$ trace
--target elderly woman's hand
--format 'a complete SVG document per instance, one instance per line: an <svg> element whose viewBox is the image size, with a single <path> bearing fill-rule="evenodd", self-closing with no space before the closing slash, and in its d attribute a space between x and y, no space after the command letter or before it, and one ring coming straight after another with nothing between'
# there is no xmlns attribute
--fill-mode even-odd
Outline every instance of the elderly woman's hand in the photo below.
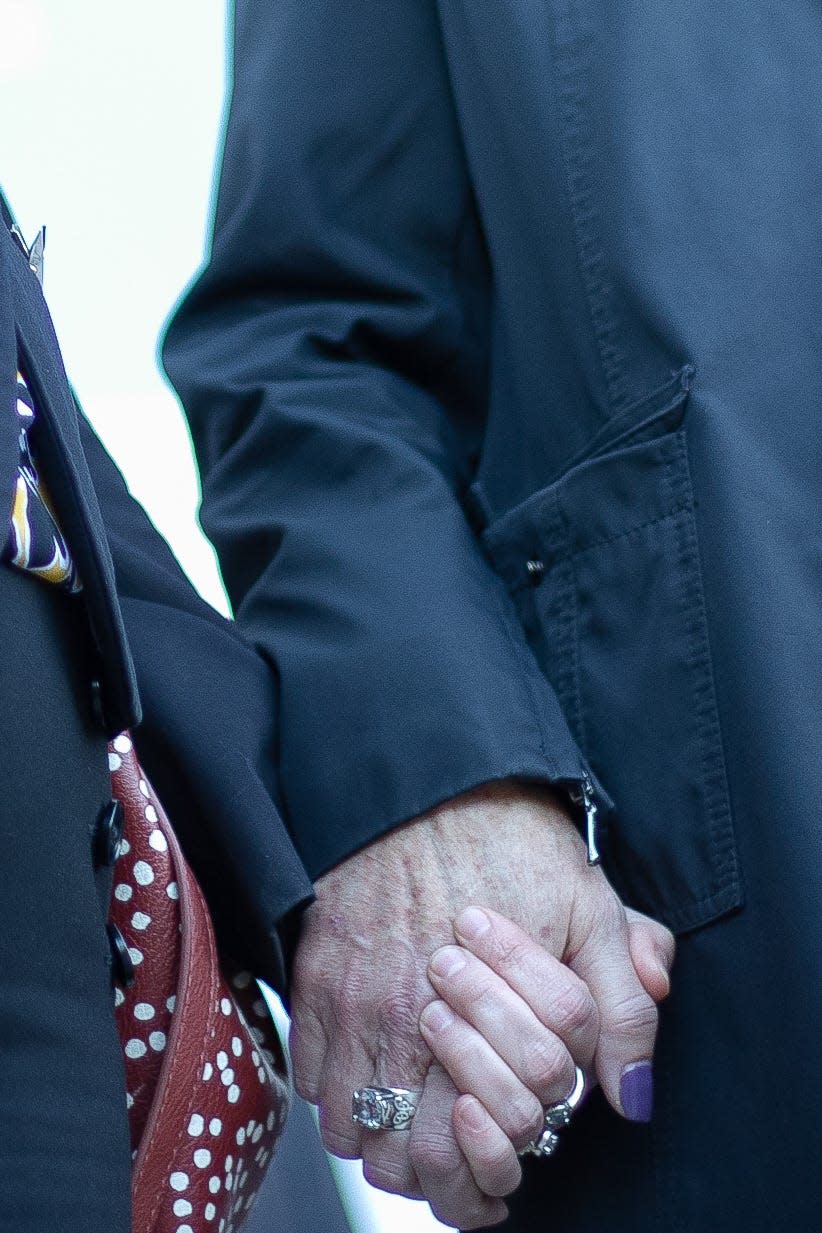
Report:
<svg viewBox="0 0 822 1233"><path fill-rule="evenodd" d="M440 948L432 957L428 977L440 996L425 1008L420 1019L421 1034L461 1095L453 1107L453 1131L479 1188L488 1196L501 1197L515 1189L522 1177L517 1151L525 1145L512 1139L503 1128L514 1112L538 1099L543 1106L556 1101L558 1095L541 1080L541 1074L555 1076L564 1057L566 1072L573 1064L584 1070L588 1089L598 1082L601 1034L596 1006L587 985L573 972L573 962L560 962L509 919L487 908L467 908L453 922L457 945ZM644 989L656 1003L667 995L675 943L667 928L629 908L626 912L631 960ZM609 1098L619 1114L643 1121L651 1114L651 1073L645 1059L637 1059L636 1067L624 1076L619 1101Z"/></svg>

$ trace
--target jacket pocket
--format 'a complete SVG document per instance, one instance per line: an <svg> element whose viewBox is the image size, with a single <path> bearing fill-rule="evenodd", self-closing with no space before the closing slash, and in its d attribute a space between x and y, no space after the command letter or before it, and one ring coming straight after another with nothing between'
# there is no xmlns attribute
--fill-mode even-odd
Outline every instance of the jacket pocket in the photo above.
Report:
<svg viewBox="0 0 822 1233"><path fill-rule="evenodd" d="M572 466L563 476L491 525L482 536L493 565L508 585L538 662L552 685L586 759L614 801L616 810L605 859L609 875L626 900L680 932L697 927L741 905L742 895L713 680L684 423L687 387L683 381L651 410L644 403L614 439L595 443L594 454Z"/></svg>

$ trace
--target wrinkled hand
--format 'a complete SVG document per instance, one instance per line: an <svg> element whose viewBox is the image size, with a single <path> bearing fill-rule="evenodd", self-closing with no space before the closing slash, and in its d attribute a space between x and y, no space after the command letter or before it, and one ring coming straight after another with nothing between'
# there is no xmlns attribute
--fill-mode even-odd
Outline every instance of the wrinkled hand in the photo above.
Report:
<svg viewBox="0 0 822 1233"><path fill-rule="evenodd" d="M456 943L436 951L429 964L429 978L441 996L422 1011L420 1032L461 1094L453 1107L452 1122L455 1138L479 1189L489 1196L505 1196L518 1187L522 1175L516 1145L505 1132L506 1111L539 1091L539 1059L551 1059L564 1043L584 1070L594 1059L598 1042L590 1041L588 1020L575 1023L568 1016L569 998L586 999L559 961L512 922L490 910L471 907L459 915L453 925ZM655 1002L666 997L674 954L674 938L662 925L628 909L629 945L633 965ZM652 1094L650 1062L638 1061L620 1086L623 1101L630 1101L632 1115L640 1120L649 1115ZM596 1079L588 1078L585 1094Z"/></svg>
<svg viewBox="0 0 822 1233"><path fill-rule="evenodd" d="M452 1120L459 1092L441 1066L435 1065L418 1029L420 1013L435 996L427 970L429 956L454 939L451 921L472 903L490 907L516 924L556 960L553 1046L521 1061L522 1097L496 1112L502 1132L515 1147L523 1147L541 1128L542 1106L564 1098L573 1083L574 1061L594 1069L609 1102L621 1114L620 1082L624 1069L652 1056L657 1021L656 1008L637 975L629 948L629 924L624 910L601 870L587 866L584 845L564 806L547 790L512 782L493 785L466 794L379 839L319 879L295 959L291 1042L297 1091L319 1106L321 1132L328 1151L347 1158L363 1157L365 1178L382 1189L428 1200L439 1219L469 1229L504 1219L505 1204L479 1187L456 1138ZM419 1088L423 1093L410 1133L361 1131L351 1120L351 1091L366 1084Z"/></svg>

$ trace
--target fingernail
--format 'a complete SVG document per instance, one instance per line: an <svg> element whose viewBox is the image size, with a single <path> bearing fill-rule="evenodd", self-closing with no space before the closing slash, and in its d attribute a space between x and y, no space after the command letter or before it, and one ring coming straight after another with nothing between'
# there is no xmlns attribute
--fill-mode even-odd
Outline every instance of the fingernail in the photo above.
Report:
<svg viewBox="0 0 822 1233"><path fill-rule="evenodd" d="M463 1097L460 1102L459 1107L459 1114L463 1121L469 1125L472 1129L478 1130L482 1130L486 1129L488 1115L478 1101L472 1097Z"/></svg>
<svg viewBox="0 0 822 1233"><path fill-rule="evenodd" d="M420 1025L435 1033L441 1031L452 1023L454 1017L448 1007L442 1001L435 1001L426 1006L420 1014Z"/></svg>
<svg viewBox="0 0 822 1233"><path fill-rule="evenodd" d="M486 913L475 907L471 907L464 910L455 920L455 931L458 935L470 940L475 940L490 930L491 922Z"/></svg>
<svg viewBox="0 0 822 1233"><path fill-rule="evenodd" d="M457 947L447 946L441 948L432 955L429 966L432 972L441 977L449 977L455 975L465 967L465 960L461 951Z"/></svg>
<svg viewBox="0 0 822 1233"><path fill-rule="evenodd" d="M653 1102L653 1074L651 1061L641 1061L626 1067L622 1074L620 1084L620 1103L627 1119L635 1122L646 1123L651 1121Z"/></svg>

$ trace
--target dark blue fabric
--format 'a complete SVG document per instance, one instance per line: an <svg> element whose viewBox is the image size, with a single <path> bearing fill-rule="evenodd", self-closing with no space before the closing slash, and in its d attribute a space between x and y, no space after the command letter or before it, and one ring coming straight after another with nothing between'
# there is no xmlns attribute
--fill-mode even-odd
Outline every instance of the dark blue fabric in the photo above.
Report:
<svg viewBox="0 0 822 1233"><path fill-rule="evenodd" d="M71 1233L127 1233L130 1229L130 1153L122 1052L115 1026L109 948L105 927L112 871L93 867L93 839L100 812L111 800L111 788L105 737L90 713L88 683L90 641L81 603L52 587L3 565L0 569L0 678L4 696L0 715L0 843L3 855L0 899L0 1233L40 1233L51 1228Z"/></svg>
<svg viewBox="0 0 822 1233"><path fill-rule="evenodd" d="M41 289L6 226L0 227L0 506L10 511L17 463L16 369L18 348L25 358L27 376L38 410L36 449L39 463L84 584L80 601L88 611L97 653L92 672L101 679L106 732L111 735L144 719L134 732L137 747L209 900L221 944L277 988L284 990L285 973L279 929L312 896L311 886L277 811L277 689L270 669L231 625L196 595L167 546L128 491L120 475L73 400Z"/></svg>
<svg viewBox="0 0 822 1233"><path fill-rule="evenodd" d="M199 598L181 572L178 563L137 502L132 499L116 467L81 414L79 434L106 520L107 536L115 566L118 598L136 667L144 719L134 733L135 745L206 894L222 947L282 992L285 982L279 928L286 921L290 936L291 918L312 896L311 884L279 816L276 768L278 733L276 685L272 672L230 623Z"/></svg>
<svg viewBox="0 0 822 1233"><path fill-rule="evenodd" d="M325 869L370 837L489 777L579 778L582 763L560 710L525 642L502 584L482 554L460 503L476 468L484 417L488 308L487 268L430 6L345 6L285 4L265 15L253 5L239 6L235 87L211 265L167 337L164 360L185 401L204 476L203 526L219 548L227 584L244 630L276 663L280 679L282 785L300 853L312 874Z"/></svg>
<svg viewBox="0 0 822 1233"><path fill-rule="evenodd" d="M16 367L18 354L24 364L29 387L38 408L38 423L32 431L32 439L59 512L63 529L88 592L85 599L94 637L100 656L100 675L105 726L109 737L140 721L140 708L134 669L115 593L114 569L106 543L102 519L85 458L80 447L78 423L53 326L38 283L22 253L4 226L0 231L5 279L0 325ZM4 373L3 387L8 404L0 412L4 420L13 410L17 384L7 385ZM11 494L11 482L3 482L2 494ZM9 460L4 456L2 477L8 474ZM10 509L9 500L4 497L3 510Z"/></svg>
<svg viewBox="0 0 822 1233"><path fill-rule="evenodd" d="M650 1132L623 1125L591 1102L596 1148L581 1130L559 1163L530 1172L517 1228L703 1233L816 1227L822 1222L813 1163L820 1132L795 1076L806 1067L806 1090L822 1086L811 1025L820 1020L818 755L819 200L821 10L815 0L792 3L625 0L418 0L237 1L233 94L210 260L172 321L163 355L186 406L204 475L203 523L218 547L241 627L277 666L282 720L280 767L287 820L309 869L322 870L374 835L474 783L517 773L547 780L590 765L616 804L606 867L624 896L681 932L679 969L661 1043L658 1118Z"/></svg>

